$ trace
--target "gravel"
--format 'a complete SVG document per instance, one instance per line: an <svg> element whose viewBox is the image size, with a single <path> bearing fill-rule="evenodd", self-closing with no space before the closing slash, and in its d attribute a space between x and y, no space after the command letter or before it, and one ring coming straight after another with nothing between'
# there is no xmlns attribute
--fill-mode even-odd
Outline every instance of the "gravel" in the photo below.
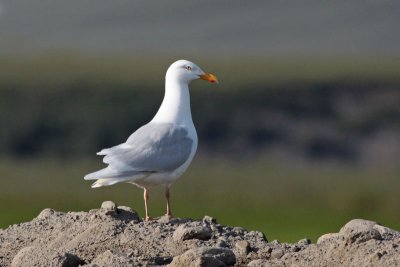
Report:
<svg viewBox="0 0 400 267"><path fill-rule="evenodd" d="M212 231L210 227L198 226L193 226L181 225L174 231L173 236L173 240L177 242L178 242L191 239L208 240L210 239L212 235Z"/></svg>
<svg viewBox="0 0 400 267"><path fill-rule="evenodd" d="M276 240L268 242L263 233L256 231L249 231L241 227L232 227L220 225L215 218L207 216L200 220L163 217L146 223L131 208L117 205L109 200L102 204L100 209L95 209L88 212L60 212L50 209L46 209L30 222L13 225L5 229L0 229L0 266L169 266L339 266L400 266L400 233L370 220L355 219L343 226L338 233L325 234L319 238L316 244L312 244L309 239L305 238L294 244L282 243Z"/></svg>

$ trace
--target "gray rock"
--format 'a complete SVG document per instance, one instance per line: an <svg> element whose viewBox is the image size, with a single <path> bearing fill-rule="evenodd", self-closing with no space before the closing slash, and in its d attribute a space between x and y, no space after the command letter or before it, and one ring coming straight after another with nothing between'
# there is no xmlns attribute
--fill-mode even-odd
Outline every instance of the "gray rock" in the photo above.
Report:
<svg viewBox="0 0 400 267"><path fill-rule="evenodd" d="M317 241L317 245L320 245L325 242L329 242L333 240L338 240L343 239L344 241L344 236L342 234L338 233L328 233L319 237Z"/></svg>
<svg viewBox="0 0 400 267"><path fill-rule="evenodd" d="M271 259L279 259L284 255L284 251L281 249L274 249L271 253Z"/></svg>
<svg viewBox="0 0 400 267"><path fill-rule="evenodd" d="M390 239L396 237L400 237L400 232L394 230L387 227L383 226L379 224L375 224L373 227L373 229L377 230L380 234L382 238L386 239Z"/></svg>
<svg viewBox="0 0 400 267"><path fill-rule="evenodd" d="M202 220L203 223L207 225L216 224L217 224L217 220L215 218L208 216L204 216L204 218Z"/></svg>
<svg viewBox="0 0 400 267"><path fill-rule="evenodd" d="M271 254L271 253L273 250L273 249L270 245L266 245L266 246L261 247L257 250L257 254L259 258L270 258Z"/></svg>
<svg viewBox="0 0 400 267"><path fill-rule="evenodd" d="M341 229L339 233L341 234L348 240L352 243L357 241L358 242L364 242L373 239L379 240L382 239L381 235L378 230L375 229L376 222L360 219L353 219L344 226Z"/></svg>
<svg viewBox="0 0 400 267"><path fill-rule="evenodd" d="M255 251L251 251L247 254L246 259L246 260L251 261L257 259L259 259L258 255Z"/></svg>
<svg viewBox="0 0 400 267"><path fill-rule="evenodd" d="M246 232L246 229L242 227L233 227L232 231L238 234L242 234L242 233Z"/></svg>
<svg viewBox="0 0 400 267"><path fill-rule="evenodd" d="M270 243L275 246L276 246L281 244L279 240L274 240Z"/></svg>
<svg viewBox="0 0 400 267"><path fill-rule="evenodd" d="M158 224L159 223L166 224L182 224L192 221L189 219L179 218L173 217L166 215L164 215L157 219Z"/></svg>
<svg viewBox="0 0 400 267"><path fill-rule="evenodd" d="M250 231L249 234L250 236L254 236L256 237L260 240L268 242L267 238L263 232L257 231Z"/></svg>
<svg viewBox="0 0 400 267"><path fill-rule="evenodd" d="M173 258L171 257L165 256L167 257L165 257L158 256L153 259L155 265L165 265L171 263Z"/></svg>
<svg viewBox="0 0 400 267"><path fill-rule="evenodd" d="M11 267L32 266L43 266L58 267L60 266L77 267L81 264L81 260L77 256L67 253L62 253L55 250L46 249L30 246L21 249L14 257L11 263Z"/></svg>
<svg viewBox="0 0 400 267"><path fill-rule="evenodd" d="M242 240L237 242L236 241L235 246L237 250L240 254L247 255L249 253L250 249L250 245L248 241Z"/></svg>
<svg viewBox="0 0 400 267"><path fill-rule="evenodd" d="M222 239L218 239L216 245L218 247L227 247L228 246L226 242L226 240Z"/></svg>
<svg viewBox="0 0 400 267"><path fill-rule="evenodd" d="M307 245L311 244L311 240L307 238L305 238L300 240L296 243L300 246L303 247L309 246Z"/></svg>
<svg viewBox="0 0 400 267"><path fill-rule="evenodd" d="M43 210L42 210L38 216L37 215L37 219L43 220L48 218L54 214L56 212L53 209L47 208Z"/></svg>
<svg viewBox="0 0 400 267"><path fill-rule="evenodd" d="M205 256L207 257L203 257L196 259L193 263L194 265L192 266L212 267L223 267L227 266L225 263L213 257L209 257Z"/></svg>
<svg viewBox="0 0 400 267"><path fill-rule="evenodd" d="M106 211L117 212L117 207L115 203L111 201L104 201L101 206L101 210L102 209Z"/></svg>
<svg viewBox="0 0 400 267"><path fill-rule="evenodd" d="M231 250L226 248L210 247L202 247L198 248L190 249L181 255L174 257L172 263L168 266L173 267L183 266L198 267L203 267L210 266L208 267L219 266L227 266L236 264L236 259L235 255Z"/></svg>
<svg viewBox="0 0 400 267"><path fill-rule="evenodd" d="M131 207L125 206L118 206L117 208L118 212L121 211L134 212Z"/></svg>
<svg viewBox="0 0 400 267"><path fill-rule="evenodd" d="M111 212L111 216L120 220L127 221L132 221L137 222L141 221L140 216L134 211L131 208L123 206L119 206L117 210L118 212L109 211L110 214Z"/></svg>
<svg viewBox="0 0 400 267"><path fill-rule="evenodd" d="M0 266L75 266L84 264L89 267L112 266L164 266L173 262L174 266L227 266L235 262L236 266L245 266L251 262L250 266L400 266L400 234L391 229L372 222L357 220L350 222L343 227L340 233L324 235L320 237L317 244L311 244L305 239L293 244L274 242L266 243L257 232L212 223L212 219L197 220L173 218L167 224L154 221L147 223L138 221L138 214L127 207L119 207L117 212L100 209L96 209L89 212L59 212L47 209L32 221L18 224L0 230ZM199 237L207 239L211 235L212 239L207 241L195 239ZM354 238L355 242L349 242L349 238ZM358 241L369 239L366 243ZM177 241L173 239L174 233ZM180 241L187 238L193 239Z"/></svg>
<svg viewBox="0 0 400 267"><path fill-rule="evenodd" d="M164 215L157 219L157 222L162 223L164 224L169 223L174 219L170 217L172 216Z"/></svg>
<svg viewBox="0 0 400 267"><path fill-rule="evenodd" d="M293 244L290 248L290 251L293 252L297 252L301 250L303 248L305 248L300 246L296 244L294 246Z"/></svg>
<svg viewBox="0 0 400 267"><path fill-rule="evenodd" d="M212 231L209 227L201 226L191 226L181 225L174 231L173 235L173 239L178 242L181 241L192 239L206 240L210 239L212 235Z"/></svg>

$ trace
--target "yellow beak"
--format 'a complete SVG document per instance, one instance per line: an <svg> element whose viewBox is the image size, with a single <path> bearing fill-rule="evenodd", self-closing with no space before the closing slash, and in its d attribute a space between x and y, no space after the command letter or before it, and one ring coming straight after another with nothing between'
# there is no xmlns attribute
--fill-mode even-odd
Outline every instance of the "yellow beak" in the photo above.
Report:
<svg viewBox="0 0 400 267"><path fill-rule="evenodd" d="M212 83L218 83L218 80L216 76L212 74L206 73L204 74L199 76L200 79L208 81Z"/></svg>

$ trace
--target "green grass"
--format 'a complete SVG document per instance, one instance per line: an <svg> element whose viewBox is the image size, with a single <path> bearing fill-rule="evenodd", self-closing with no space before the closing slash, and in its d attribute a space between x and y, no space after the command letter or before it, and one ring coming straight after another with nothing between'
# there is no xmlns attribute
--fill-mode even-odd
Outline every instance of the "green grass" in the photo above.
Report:
<svg viewBox="0 0 400 267"><path fill-rule="evenodd" d="M360 167L303 165L292 166L290 162L278 163L268 159L261 159L249 161L229 161L222 158L203 158L199 157L184 176L174 184L172 191L173 210L176 216L185 217L201 218L205 215L216 217L220 223L235 226L242 226L248 229L264 231L269 240L277 239L292 242L308 236L314 241L324 233L336 231L351 218L363 218L375 220L395 229L400 229L400 197L397 191L400 187L399 170L365 169ZM3 159L0 164L1 181L0 194L0 227L33 219L42 209L49 207L64 211L75 210L87 210L99 207L103 200L112 200L121 205L129 205L143 216L142 190L127 184L120 184L110 187L95 189L90 189L90 183L83 180L83 175L102 166L99 162L86 160L67 161L38 159L27 161ZM150 210L152 216L161 216L164 212L163 188L157 187L150 190Z"/></svg>
<svg viewBox="0 0 400 267"><path fill-rule="evenodd" d="M61 51L57 53L50 53L28 57L24 57L0 55L0 84L25 87L37 90L41 88L55 88L59 90L83 83L89 86L108 85L124 85L136 87L142 85L151 88L163 87L165 72L169 65L178 58L168 57L134 57L123 55L85 55L77 53L67 53ZM252 85L262 84L275 86L289 84L298 85L333 82L392 83L398 84L400 80L400 57L371 57L367 58L335 57L307 58L303 57L243 58L239 56L234 58L195 58L191 59L200 65L205 71L214 73L219 77L220 83L218 88L230 90L249 90Z"/></svg>
<svg viewBox="0 0 400 267"><path fill-rule="evenodd" d="M390 227L400 229L400 178L400 169L373 169L360 166L328 165L323 166L254 158L238 161L226 160L220 157L197 158L189 170L172 188L173 210L176 216L199 218L208 215L216 217L220 223L263 231L270 240L293 241L308 237L314 240L323 233L334 232L351 218L364 218L378 221ZM76 128L79 136L83 126L72 116L74 112L101 121L103 115L94 104L99 88L113 90L153 90L161 95L166 67L177 58L145 59L111 55L99 57L74 54L57 53L28 58L0 56L0 90L5 90L5 96L19 94L22 90L20 106L2 99L3 132L14 129L9 136L19 132L24 133L20 139L33 138L28 130L33 124L49 119L48 110L63 117L55 115L47 123L51 125L67 122L68 130ZM142 191L134 186L123 184L97 189L90 189L90 183L83 180L83 175L103 166L98 158L96 162L93 155L92 160L82 159L71 161L38 158L26 161L4 158L0 161L0 227L32 219L43 209L49 207L59 210L87 210L99 207L102 201L109 200L132 207L143 215ZM400 83L400 58L328 58L312 59L298 58L240 59L220 58L211 60L192 58L206 71L215 73L219 78L218 94L237 90L237 100L242 92L258 96L260 90L284 87L289 84L291 88L307 87L311 84L351 83L387 85ZM162 188L153 188L150 193L150 207L153 217L164 214L164 202ZM56 139L55 144L72 153L78 149L66 142ZM46 101L38 104L40 92L51 92L55 90L65 90L65 95L42 94ZM194 83L193 89L198 91L211 92L210 86L205 83ZM139 116L144 112L132 103L132 116ZM114 109L118 104L102 107L104 113ZM96 133L105 124L94 122ZM274 97L286 105L292 103L280 97ZM220 111L211 110L209 117L215 117ZM69 96L74 89L84 93ZM63 105L68 102L64 97L72 99L71 106ZM92 103L91 109L77 108ZM87 111L94 110L97 116L91 116ZM51 139L45 139L46 146L51 143ZM89 103L80 99L95 99ZM47 147L45 155L52 155ZM6 149L3 155L8 155ZM118 97L112 101L119 101Z"/></svg>

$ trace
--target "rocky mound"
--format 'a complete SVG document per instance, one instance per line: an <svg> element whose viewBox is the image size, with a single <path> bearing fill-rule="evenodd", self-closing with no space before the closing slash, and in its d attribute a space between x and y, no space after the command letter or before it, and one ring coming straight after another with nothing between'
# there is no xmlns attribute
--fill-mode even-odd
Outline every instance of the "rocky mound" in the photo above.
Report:
<svg viewBox="0 0 400 267"><path fill-rule="evenodd" d="M171 219L164 217L147 223L142 221L136 212L127 207L121 206L117 207L114 203L108 201L103 203L101 208L87 212L73 212L63 213L48 209L43 210L36 218L29 222L11 226L6 229L0 229L0 266L148 266L339 266L400 266L400 233L370 221L357 219L349 222L338 233L322 235L316 244L311 244L306 238L294 244L282 243L276 241L268 242L262 232L248 231L240 227L229 227L218 224L215 219L207 216L200 221L188 219Z"/></svg>

